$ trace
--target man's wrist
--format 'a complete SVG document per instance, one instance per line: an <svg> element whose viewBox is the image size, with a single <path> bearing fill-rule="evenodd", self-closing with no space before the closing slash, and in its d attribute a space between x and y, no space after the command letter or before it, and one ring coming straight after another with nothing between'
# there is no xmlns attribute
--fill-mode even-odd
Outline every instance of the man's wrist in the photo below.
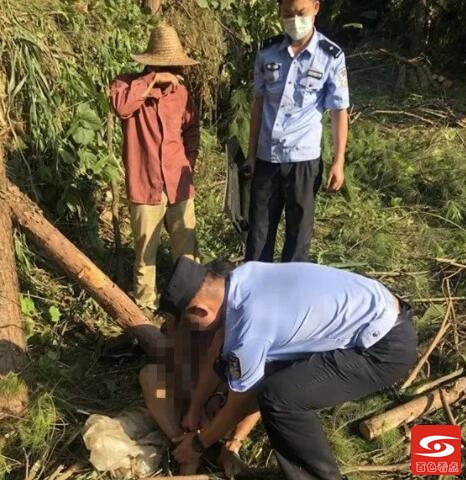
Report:
<svg viewBox="0 0 466 480"><path fill-rule="evenodd" d="M345 159L344 156L342 157L335 157L333 164L334 166L338 166L343 168L345 163Z"/></svg>
<svg viewBox="0 0 466 480"><path fill-rule="evenodd" d="M189 412L194 413L200 413L202 409L202 404L201 404L194 400L194 401L192 400L189 407Z"/></svg>
<svg viewBox="0 0 466 480"><path fill-rule="evenodd" d="M210 440L208 431L204 430L201 430L197 435L204 449L207 449L217 441L221 439L222 438Z"/></svg>

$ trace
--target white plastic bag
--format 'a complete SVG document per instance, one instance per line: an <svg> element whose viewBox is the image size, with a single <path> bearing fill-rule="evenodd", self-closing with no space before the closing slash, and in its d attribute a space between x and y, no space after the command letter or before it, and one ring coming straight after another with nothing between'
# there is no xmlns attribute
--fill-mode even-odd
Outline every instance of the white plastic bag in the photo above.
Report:
<svg viewBox="0 0 466 480"><path fill-rule="evenodd" d="M91 415L85 423L83 437L85 445L90 451L90 462L98 471L109 472L116 475L127 477L136 475L145 476L152 474L158 469L162 458L162 448L167 443L160 431L155 430L155 425L147 410L141 408L136 410L123 413L113 419L103 415Z"/></svg>

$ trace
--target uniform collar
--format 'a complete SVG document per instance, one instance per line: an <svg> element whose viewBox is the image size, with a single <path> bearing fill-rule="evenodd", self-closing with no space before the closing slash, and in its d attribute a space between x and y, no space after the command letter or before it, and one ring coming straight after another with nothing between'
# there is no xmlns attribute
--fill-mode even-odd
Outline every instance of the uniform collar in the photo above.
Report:
<svg viewBox="0 0 466 480"><path fill-rule="evenodd" d="M300 54L305 51L309 52L311 56L315 55L318 45L318 38L319 32L314 28L314 33L310 40L304 49L300 53ZM282 41L279 47L281 49L287 49L290 54L290 56L294 57L294 54L291 48L291 40L287 34L285 33Z"/></svg>

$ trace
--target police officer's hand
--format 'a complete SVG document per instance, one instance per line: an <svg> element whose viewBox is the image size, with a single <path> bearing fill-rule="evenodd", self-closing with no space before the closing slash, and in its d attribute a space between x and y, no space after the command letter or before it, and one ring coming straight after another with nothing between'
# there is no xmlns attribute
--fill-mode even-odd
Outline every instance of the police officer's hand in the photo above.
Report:
<svg viewBox="0 0 466 480"><path fill-rule="evenodd" d="M240 172L241 176L245 179L249 179L253 177L255 164L255 158L248 158L243 165L240 170Z"/></svg>
<svg viewBox="0 0 466 480"><path fill-rule="evenodd" d="M227 445L223 445L220 454L217 460L218 463L223 467L226 477L229 478L233 477L244 471L248 470L248 466L240 457L235 449L230 449Z"/></svg>
<svg viewBox="0 0 466 480"><path fill-rule="evenodd" d="M207 419L204 414L203 409L199 410L198 409L190 408L183 418L181 423L181 427L186 431L191 432L196 432L198 429L203 427L207 423Z"/></svg>
<svg viewBox="0 0 466 480"><path fill-rule="evenodd" d="M328 176L328 180L326 185L326 189L332 192L335 192L341 189L344 183L345 178L344 175L344 166L338 163L334 163L330 169Z"/></svg>
<svg viewBox="0 0 466 480"><path fill-rule="evenodd" d="M179 445L174 449L173 454L175 460L179 463L189 463L194 462L200 458L201 453L195 451L193 447L193 438L196 433L186 433L178 437L173 438L172 442Z"/></svg>

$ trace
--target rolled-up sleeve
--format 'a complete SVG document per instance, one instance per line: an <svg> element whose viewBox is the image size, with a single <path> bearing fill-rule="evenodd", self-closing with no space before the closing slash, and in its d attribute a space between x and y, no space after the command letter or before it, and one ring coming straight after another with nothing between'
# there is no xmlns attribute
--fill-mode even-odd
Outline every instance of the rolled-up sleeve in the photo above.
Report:
<svg viewBox="0 0 466 480"><path fill-rule="evenodd" d="M254 67L254 92L255 96L259 96L260 97L264 96L265 92L264 68L264 64L262 56L260 50L256 56Z"/></svg>
<svg viewBox="0 0 466 480"><path fill-rule="evenodd" d="M334 62L325 85L326 93L325 91L324 108L331 110L343 110L349 108L350 104L349 95L349 91L345 57L342 53Z"/></svg>
<svg viewBox="0 0 466 480"><path fill-rule="evenodd" d="M153 71L151 73L132 80L124 76L117 78L112 84L110 88L110 97L113 108L119 118L124 119L131 117L135 112L139 110L145 100L143 96L154 76Z"/></svg>

